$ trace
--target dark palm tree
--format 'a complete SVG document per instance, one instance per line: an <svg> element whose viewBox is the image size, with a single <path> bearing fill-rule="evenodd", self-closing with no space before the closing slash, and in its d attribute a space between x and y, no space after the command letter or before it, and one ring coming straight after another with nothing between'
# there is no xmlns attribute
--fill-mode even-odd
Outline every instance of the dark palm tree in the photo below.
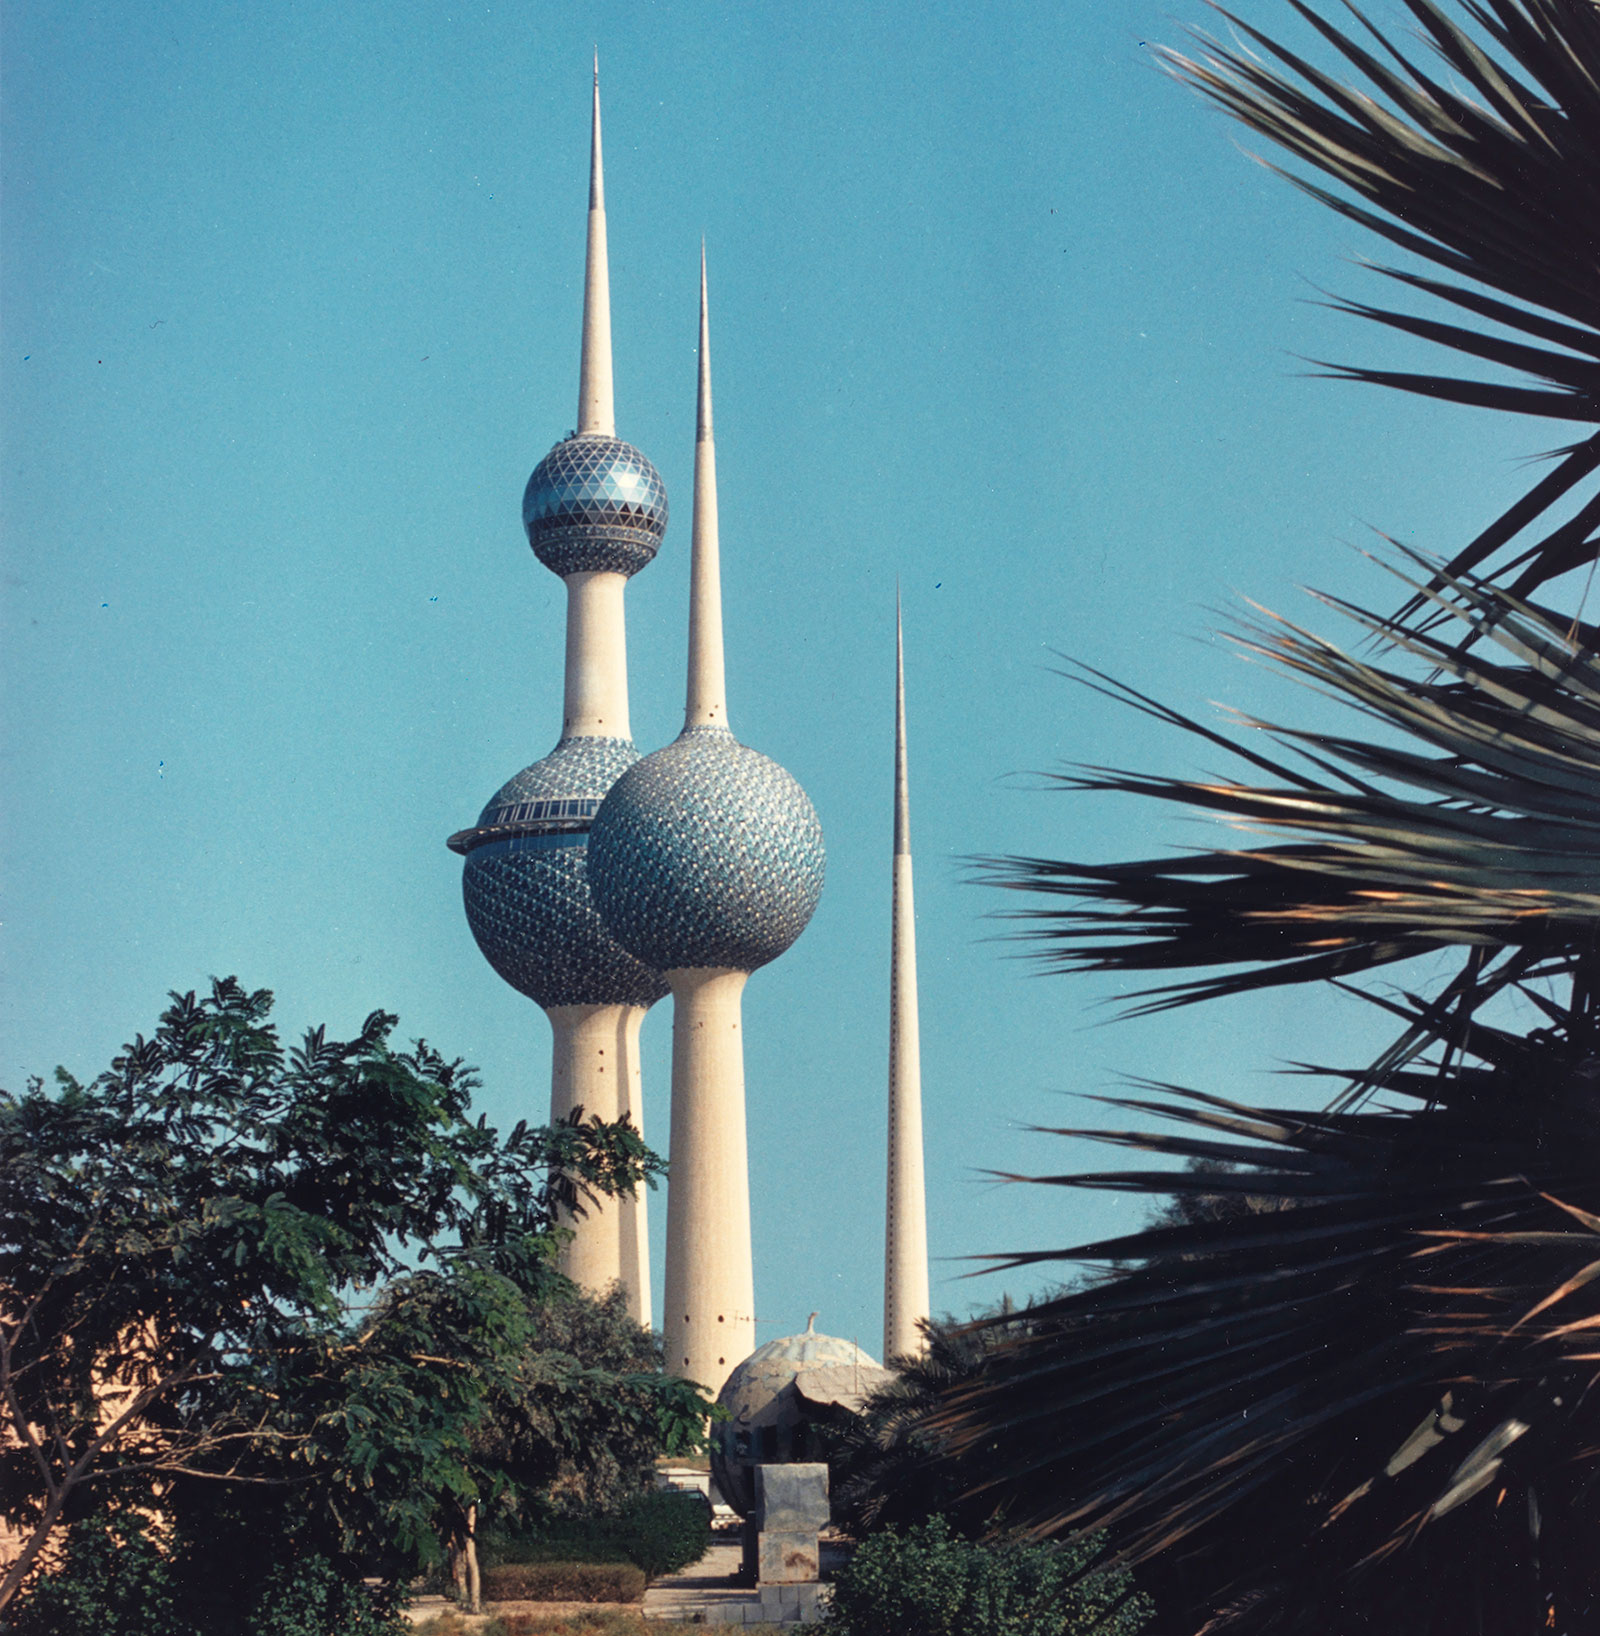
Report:
<svg viewBox="0 0 1600 1636"><path fill-rule="evenodd" d="M1356 25L1338 28L1303 0L1286 1L1358 73L1359 83L1348 86L1219 6L1244 44L1231 49L1201 35L1195 54L1162 53L1173 72L1319 176L1289 176L1303 190L1427 264L1426 270L1377 265L1376 272L1455 310L1434 318L1354 301L1335 301L1340 309L1440 345L1503 374L1484 379L1330 365L1332 374L1470 405L1600 428L1600 119L1600 7L1591 0L1458 0L1449 10L1432 0L1401 0L1419 22L1424 52L1402 49L1350 3L1329 7ZM1555 464L1526 494L1456 554L1447 567L1457 574L1485 568L1521 596L1595 559L1600 522L1600 429L1550 453Z"/></svg>
<svg viewBox="0 0 1600 1636"><path fill-rule="evenodd" d="M1396 553L1405 591L1396 616L1334 603L1369 639L1368 658L1267 615L1248 620L1236 637L1249 651L1359 711L1366 728L1344 735L1245 720L1239 732L1215 732L1093 671L1089 683L1243 758L1244 776L1192 782L1090 767L1063 781L1181 804L1232 825L1235 844L1106 866L1027 858L991 861L992 880L1039 896L1022 933L1052 968L1142 974L1141 1008L1165 1008L1279 983L1339 983L1440 950L1457 957L1427 992L1367 996L1399 1017L1400 1036L1376 1064L1335 1066L1346 1087L1329 1105L1269 1110L1164 1085L1120 1104L1170 1121L1166 1132L1080 1131L1190 1167L1033 1179L1134 1192L1275 1197L1281 1209L1166 1224L1114 1241L999 1258L1008 1267L1066 1258L1115 1261L1119 1275L1044 1305L1037 1328L992 1350L980 1375L948 1392L932 1423L957 1460L985 1450L978 1502L1046 1535L1096 1530L1163 1595L1166 1628L1335 1636L1390 1628L1414 1636L1600 1629L1600 663L1578 583L1564 612L1556 581L1600 556L1600 431L1589 429L1511 509L1445 562ZM1448 320L1344 301L1347 310L1511 374L1509 381L1338 367L1334 374L1493 409L1600 426L1600 4L1580 0L1404 0L1433 59L1394 44L1357 10L1286 2L1361 79L1351 88L1227 12L1239 43L1166 58L1174 71L1317 174L1298 185L1431 266L1377 271L1455 310Z"/></svg>

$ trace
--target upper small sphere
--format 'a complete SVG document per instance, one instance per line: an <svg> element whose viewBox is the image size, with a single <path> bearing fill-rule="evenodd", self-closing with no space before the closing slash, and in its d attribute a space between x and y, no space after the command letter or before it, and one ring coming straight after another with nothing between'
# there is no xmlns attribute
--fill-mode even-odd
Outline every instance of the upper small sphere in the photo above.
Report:
<svg viewBox="0 0 1600 1636"><path fill-rule="evenodd" d="M597 910L619 943L655 970L723 967L751 972L785 952L809 922L823 887L825 859L821 827L811 803L794 778L771 759L738 743L725 728L688 731L673 743L638 762L616 781L595 819L589 841L589 880Z"/></svg>
<svg viewBox="0 0 1600 1636"><path fill-rule="evenodd" d="M476 828L451 837L452 847L467 854L462 889L469 924L483 954L502 979L543 1007L578 1004L621 1004L648 1007L667 992L662 976L634 959L610 936L592 904L587 872L587 831L600 801L620 773L639 758L628 740L576 738L562 741L549 756L518 773L487 804Z"/></svg>
<svg viewBox="0 0 1600 1636"><path fill-rule="evenodd" d="M558 444L533 471L525 491L522 516L530 544L541 562L562 578L572 573L610 571L630 576L653 560L667 525L668 507L664 484L652 463L637 448L613 437L583 433Z"/></svg>

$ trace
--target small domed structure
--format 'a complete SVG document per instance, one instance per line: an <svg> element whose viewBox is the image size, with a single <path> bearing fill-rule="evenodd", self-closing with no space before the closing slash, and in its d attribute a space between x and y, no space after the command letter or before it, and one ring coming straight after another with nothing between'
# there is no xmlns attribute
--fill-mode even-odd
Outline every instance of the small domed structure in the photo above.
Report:
<svg viewBox="0 0 1600 1636"><path fill-rule="evenodd" d="M667 526L668 508L664 485L655 467L637 448L613 436L582 432L558 444L535 468L524 492L523 519L530 545L541 562L561 577L580 572L616 572L630 577L653 560Z"/></svg>
<svg viewBox="0 0 1600 1636"><path fill-rule="evenodd" d="M748 1516L754 1504L753 1465L812 1461L822 1457L813 1430L857 1413L867 1395L890 1378L891 1374L851 1341L816 1333L814 1312L805 1332L765 1343L733 1370L716 1400L730 1418L713 1428L712 1473L726 1502L742 1516Z"/></svg>
<svg viewBox="0 0 1600 1636"><path fill-rule="evenodd" d="M781 955L807 926L820 897L826 869L822 830L809 798L791 775L768 757L741 744L725 728L699 728L637 763L618 779L595 820L591 838L591 889L602 918L624 948L659 969L724 968L753 971Z"/></svg>
<svg viewBox="0 0 1600 1636"><path fill-rule="evenodd" d="M498 975L543 1008L577 1004L650 1006L667 993L665 979L621 948L605 928L591 901L587 868L588 830L607 790L640 757L628 740L581 737L563 740L549 756L518 773L487 804L476 827L450 836L451 848L466 856L462 890L469 924L481 950Z"/></svg>

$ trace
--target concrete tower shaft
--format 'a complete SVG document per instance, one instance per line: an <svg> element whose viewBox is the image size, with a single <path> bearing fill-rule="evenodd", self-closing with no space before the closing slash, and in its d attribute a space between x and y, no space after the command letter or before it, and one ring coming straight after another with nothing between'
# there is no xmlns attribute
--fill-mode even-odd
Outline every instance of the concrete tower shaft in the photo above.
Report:
<svg viewBox="0 0 1600 1636"><path fill-rule="evenodd" d="M667 523L666 495L658 473L642 453L615 437L598 64L594 81L578 429L538 463L523 496L523 522L533 551L566 585L568 598L562 731L555 750L508 782L485 809L475 828L451 837L451 847L467 856L462 885L469 922L485 957L503 978L546 1010L552 1029L551 1118L562 1119L580 1107L585 1115L642 1124L638 1040L644 1013L667 989L662 975L621 948L594 910L588 881L588 829L617 776L638 761L629 724L624 607L626 580L654 558ZM561 1265L577 1283L598 1294L620 1281L632 1314L647 1326L652 1322L643 1195L592 1203L573 1221Z"/></svg>
<svg viewBox="0 0 1600 1636"><path fill-rule="evenodd" d="M669 1369L715 1390L754 1346L753 1281L740 998L749 972L782 954L809 922L823 883L822 833L811 804L793 778L768 758L738 743L727 726L705 268L702 252L699 374L689 653L684 730L675 742L628 769L605 799L591 834L591 872L596 908L622 946L665 973L674 997L673 1092L663 1333Z"/></svg>
<svg viewBox="0 0 1600 1636"><path fill-rule="evenodd" d="M680 966L666 973L674 998L671 1149L663 1323L668 1369L718 1392L732 1369L755 1349L753 1250L750 1217L741 1001L748 973L741 969ZM705 252L702 243L688 668L684 733L728 731L720 581L720 561Z"/></svg>
<svg viewBox="0 0 1600 1636"><path fill-rule="evenodd" d="M907 768L903 630L897 596L897 661L895 777L885 1268L884 1358L920 1353L926 1344L918 1323L930 1317L914 907Z"/></svg>

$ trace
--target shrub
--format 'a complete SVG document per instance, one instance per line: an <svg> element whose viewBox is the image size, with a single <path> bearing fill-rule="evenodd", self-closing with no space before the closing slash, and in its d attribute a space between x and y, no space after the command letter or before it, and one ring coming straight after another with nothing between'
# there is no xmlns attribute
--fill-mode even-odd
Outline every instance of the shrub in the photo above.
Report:
<svg viewBox="0 0 1600 1636"><path fill-rule="evenodd" d="M650 1579L677 1572L702 1558L711 1543L711 1512L701 1495L656 1489L640 1495L625 1505L617 1516L610 1537Z"/></svg>
<svg viewBox="0 0 1600 1636"><path fill-rule="evenodd" d="M944 1519L936 1516L903 1534L890 1530L867 1538L837 1579L827 1625L829 1636L1089 1636L1134 1636L1150 1616L1150 1604L1124 1571L1079 1575L1095 1549L1092 1544L977 1543L955 1536Z"/></svg>
<svg viewBox="0 0 1600 1636"><path fill-rule="evenodd" d="M547 1518L528 1536L501 1531L487 1531L480 1547L480 1559L487 1567L557 1563L633 1564L651 1579L676 1572L703 1556L710 1543L710 1511L702 1496L669 1491L649 1491L635 1496L612 1515Z"/></svg>
<svg viewBox="0 0 1600 1636"><path fill-rule="evenodd" d="M486 1601L640 1602L643 1598L646 1581L644 1572L632 1563L566 1562L507 1563L485 1570L482 1575L482 1595Z"/></svg>
<svg viewBox="0 0 1600 1636"><path fill-rule="evenodd" d="M171 1564L151 1538L146 1520L136 1515L122 1515L103 1526L79 1525L68 1531L64 1563L58 1572L37 1577L14 1606L14 1619L9 1628L17 1636L55 1636L79 1631L99 1636L177 1636L186 1629L178 1614Z"/></svg>
<svg viewBox="0 0 1600 1636"><path fill-rule="evenodd" d="M632 1563L633 1559L611 1536L612 1519L558 1519L533 1536L496 1532L484 1534L479 1543L479 1562L485 1569L505 1564L529 1564L559 1562L581 1562L599 1564Z"/></svg>
<svg viewBox="0 0 1600 1636"><path fill-rule="evenodd" d="M242 1636L395 1636L409 1629L383 1594L342 1573L324 1556L308 1555L273 1568L267 1576L255 1606L233 1627Z"/></svg>
<svg viewBox="0 0 1600 1636"><path fill-rule="evenodd" d="M264 1539L265 1560L237 1564L238 1572L226 1583L218 1582L215 1557L194 1551L194 1542L178 1532L157 1545L146 1520L137 1514L122 1514L105 1523L82 1521L68 1530L65 1560L59 1572L37 1578L17 1605L9 1636L402 1636L410 1629L387 1597L315 1551L302 1551L275 1563L274 1555L294 1549L288 1535Z"/></svg>

